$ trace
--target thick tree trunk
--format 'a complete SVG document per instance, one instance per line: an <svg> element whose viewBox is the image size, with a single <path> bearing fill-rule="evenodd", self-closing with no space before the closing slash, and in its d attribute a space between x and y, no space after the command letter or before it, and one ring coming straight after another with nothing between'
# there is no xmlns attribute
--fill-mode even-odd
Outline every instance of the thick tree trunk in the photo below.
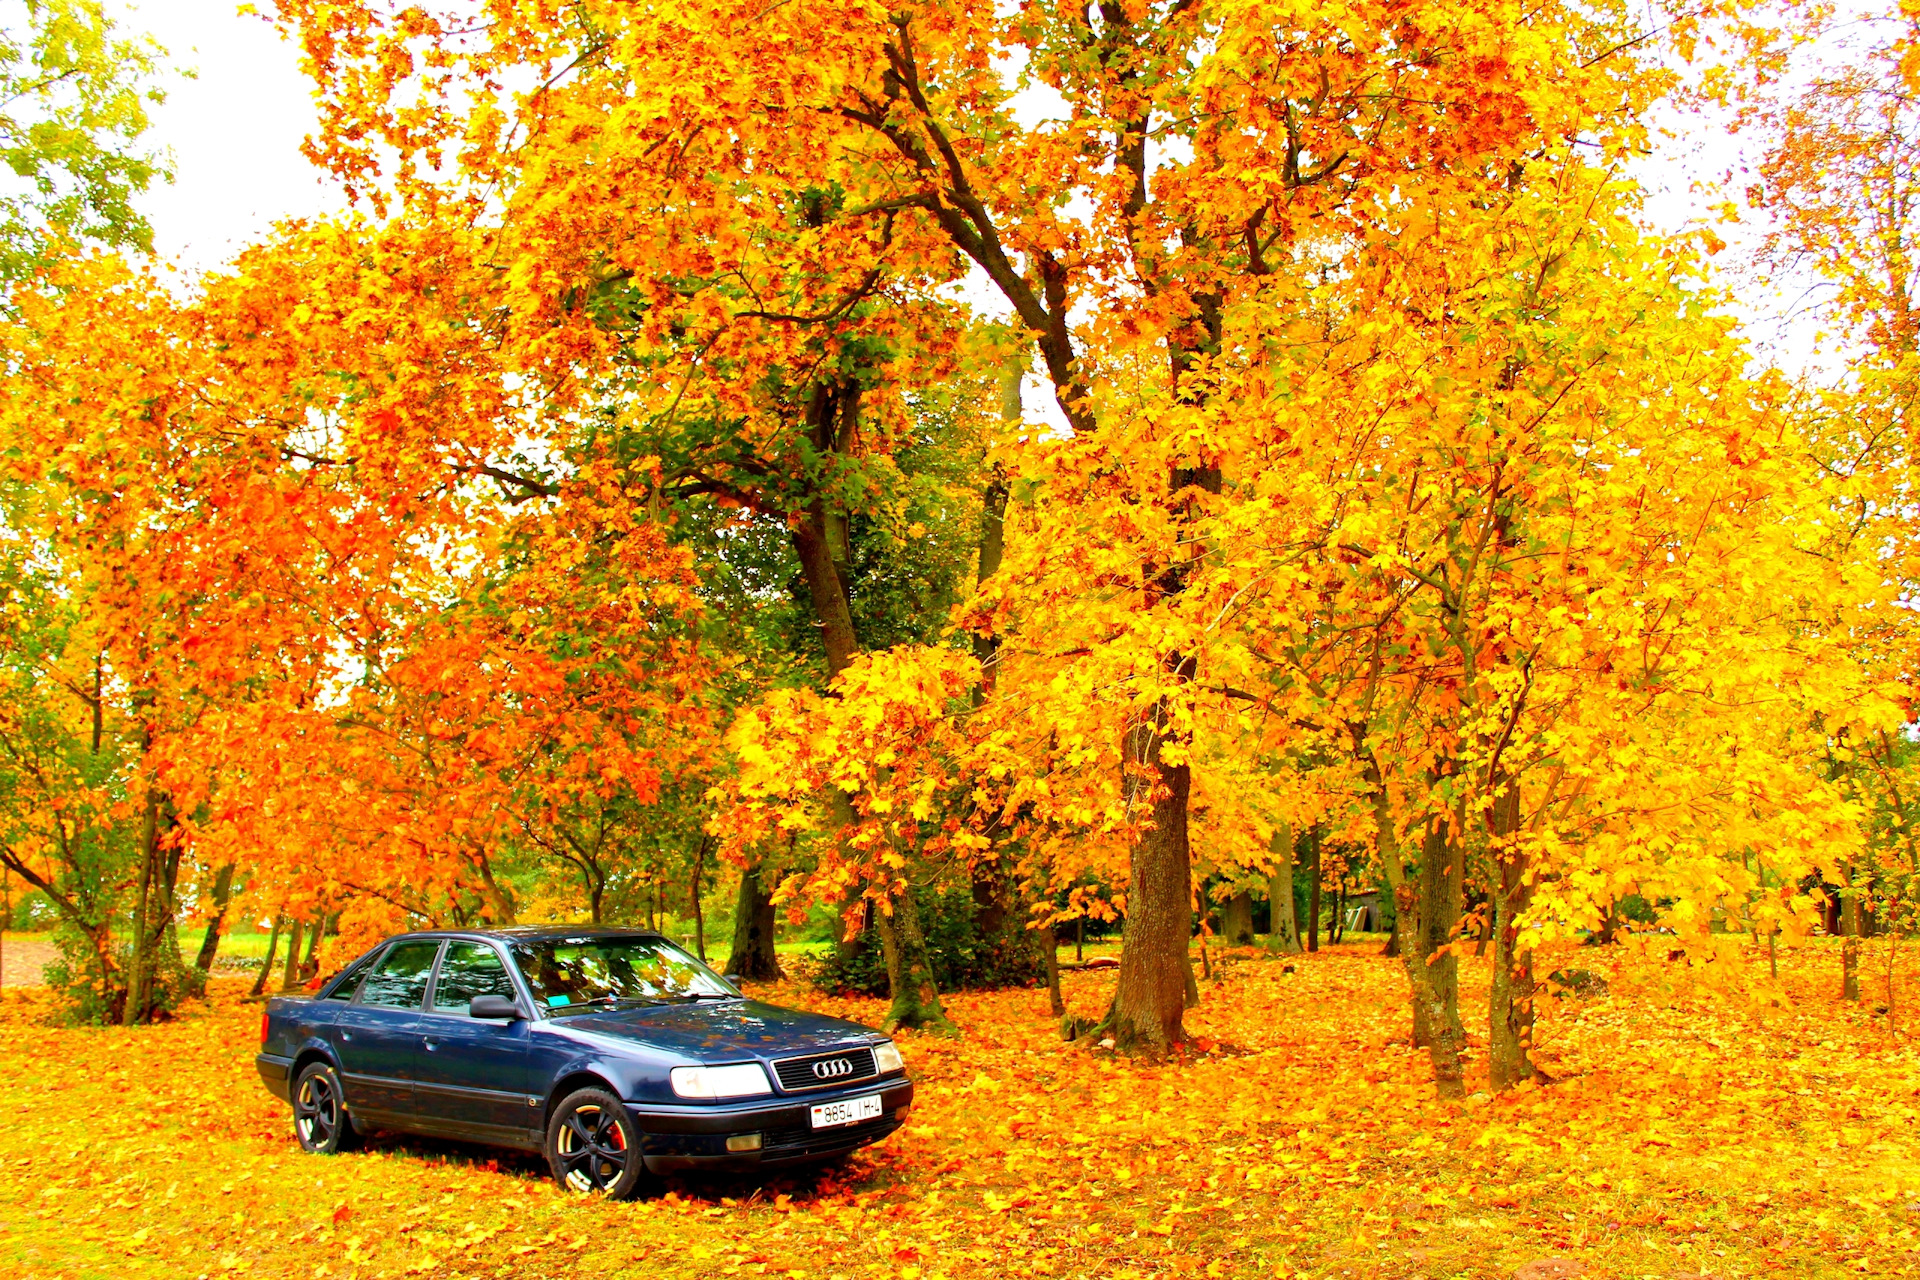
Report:
<svg viewBox="0 0 1920 1280"><path fill-rule="evenodd" d="M273 967L283 923L283 916L276 914L272 922L269 939L269 946L261 967L250 990L250 994L257 997L263 993L267 979Z"/></svg>
<svg viewBox="0 0 1920 1280"><path fill-rule="evenodd" d="M892 999L882 1030L888 1033L906 1027L953 1035L957 1030L943 1012L911 889L899 892L890 902L877 905L875 923L882 942Z"/></svg>
<svg viewBox="0 0 1920 1280"><path fill-rule="evenodd" d="M1151 793L1151 828L1143 833L1131 850L1127 911L1122 940L1121 962L1114 999L1101 1027L1121 1050L1162 1054L1184 1039L1183 1016L1191 983L1189 944L1192 931L1190 856L1187 821L1191 776L1188 764L1162 765L1161 756L1166 712L1164 707L1129 728L1127 758L1140 772L1133 782L1136 801Z"/></svg>
<svg viewBox="0 0 1920 1280"><path fill-rule="evenodd" d="M1224 905L1223 914L1222 941L1225 946L1253 946L1255 938L1253 924L1253 902L1250 892L1242 891L1231 896Z"/></svg>
<svg viewBox="0 0 1920 1280"><path fill-rule="evenodd" d="M227 862L217 870L212 888L212 908L204 936L196 958L196 967L203 973L209 973L217 955L224 918L230 900L235 864Z"/></svg>
<svg viewBox="0 0 1920 1280"><path fill-rule="evenodd" d="M1424 1033L1435 1075L1436 1088L1442 1096L1451 1097L1464 1093L1462 1057L1466 1040L1458 1008L1458 962L1447 948L1460 911L1461 849L1443 818L1430 821L1423 845L1413 927L1407 931L1408 946L1403 957L1409 976L1417 1039Z"/></svg>
<svg viewBox="0 0 1920 1280"><path fill-rule="evenodd" d="M767 871L762 863L756 862L743 869L736 902L735 921L731 954L724 971L751 980L777 980L783 976L775 947L776 910L771 898L771 890L762 883Z"/></svg>
<svg viewBox="0 0 1920 1280"><path fill-rule="evenodd" d="M1270 948L1286 954L1299 953L1301 947L1295 910L1293 879L1293 835L1290 827L1283 825L1275 830L1270 843L1270 850L1273 856L1273 871L1269 878L1270 932L1268 944Z"/></svg>

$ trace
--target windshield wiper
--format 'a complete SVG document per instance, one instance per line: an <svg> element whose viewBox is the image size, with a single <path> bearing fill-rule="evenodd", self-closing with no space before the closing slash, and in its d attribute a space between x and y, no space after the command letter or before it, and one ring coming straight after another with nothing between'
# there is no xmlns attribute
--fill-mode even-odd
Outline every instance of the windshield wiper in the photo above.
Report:
<svg viewBox="0 0 1920 1280"><path fill-rule="evenodd" d="M623 997L607 995L559 1006L549 1006L547 1011L549 1015L563 1015L575 1012L603 1011L628 1004L649 1005L661 1003L658 997Z"/></svg>
<svg viewBox="0 0 1920 1280"><path fill-rule="evenodd" d="M728 1000L745 998L732 993L720 992L697 992L695 993L687 993L672 997L684 1001L717 1000Z"/></svg>

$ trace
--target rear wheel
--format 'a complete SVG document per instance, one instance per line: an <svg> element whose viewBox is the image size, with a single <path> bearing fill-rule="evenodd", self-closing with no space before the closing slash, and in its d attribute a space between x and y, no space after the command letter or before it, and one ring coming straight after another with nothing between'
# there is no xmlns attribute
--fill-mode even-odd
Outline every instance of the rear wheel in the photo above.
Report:
<svg viewBox="0 0 1920 1280"><path fill-rule="evenodd" d="M638 1132L624 1104L612 1094L600 1088L585 1088L568 1095L555 1110L547 1133L546 1154L554 1176L563 1189L580 1194L598 1194L617 1200L628 1199L638 1190L645 1173Z"/></svg>
<svg viewBox="0 0 1920 1280"><path fill-rule="evenodd" d="M350 1149L358 1143L359 1137L347 1112L338 1075L329 1063L317 1061L308 1064L298 1075L292 1094L295 1133L301 1146L308 1153L329 1154Z"/></svg>

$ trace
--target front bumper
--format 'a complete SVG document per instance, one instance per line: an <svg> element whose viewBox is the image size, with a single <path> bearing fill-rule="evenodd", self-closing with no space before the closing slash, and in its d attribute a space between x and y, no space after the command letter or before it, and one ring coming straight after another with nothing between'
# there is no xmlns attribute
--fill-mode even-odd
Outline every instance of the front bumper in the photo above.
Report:
<svg viewBox="0 0 1920 1280"><path fill-rule="evenodd" d="M274 1095L284 1101L290 1101L291 1084L289 1078L292 1059L269 1054L261 1053L256 1056L256 1066L265 1085Z"/></svg>
<svg viewBox="0 0 1920 1280"><path fill-rule="evenodd" d="M835 1092L828 1097L813 1096L710 1107L686 1107L628 1103L642 1134L642 1153L649 1172L699 1171L747 1173L828 1160L885 1138L901 1126L914 1096L912 1083L903 1078ZM836 1128L815 1130L810 1127L811 1106L821 1102L862 1096L878 1092L883 1113L876 1119ZM727 1137L758 1133L762 1136L763 1148L752 1152L728 1152Z"/></svg>

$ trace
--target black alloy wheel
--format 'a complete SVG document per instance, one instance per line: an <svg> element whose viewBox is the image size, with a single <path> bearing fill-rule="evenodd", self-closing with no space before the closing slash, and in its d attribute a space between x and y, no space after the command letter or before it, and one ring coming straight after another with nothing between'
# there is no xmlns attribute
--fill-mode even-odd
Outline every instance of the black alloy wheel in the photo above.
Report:
<svg viewBox="0 0 1920 1280"><path fill-rule="evenodd" d="M347 1112L339 1079L332 1066L324 1062L312 1062L299 1073L293 1092L294 1129L301 1147L309 1153L330 1154L350 1149L357 1144L359 1137Z"/></svg>
<svg viewBox="0 0 1920 1280"><path fill-rule="evenodd" d="M580 1194L599 1194L615 1200L629 1199L638 1189L645 1173L637 1129L621 1100L605 1090L586 1087L569 1095L555 1110L547 1131L546 1154L554 1176L563 1189Z"/></svg>

